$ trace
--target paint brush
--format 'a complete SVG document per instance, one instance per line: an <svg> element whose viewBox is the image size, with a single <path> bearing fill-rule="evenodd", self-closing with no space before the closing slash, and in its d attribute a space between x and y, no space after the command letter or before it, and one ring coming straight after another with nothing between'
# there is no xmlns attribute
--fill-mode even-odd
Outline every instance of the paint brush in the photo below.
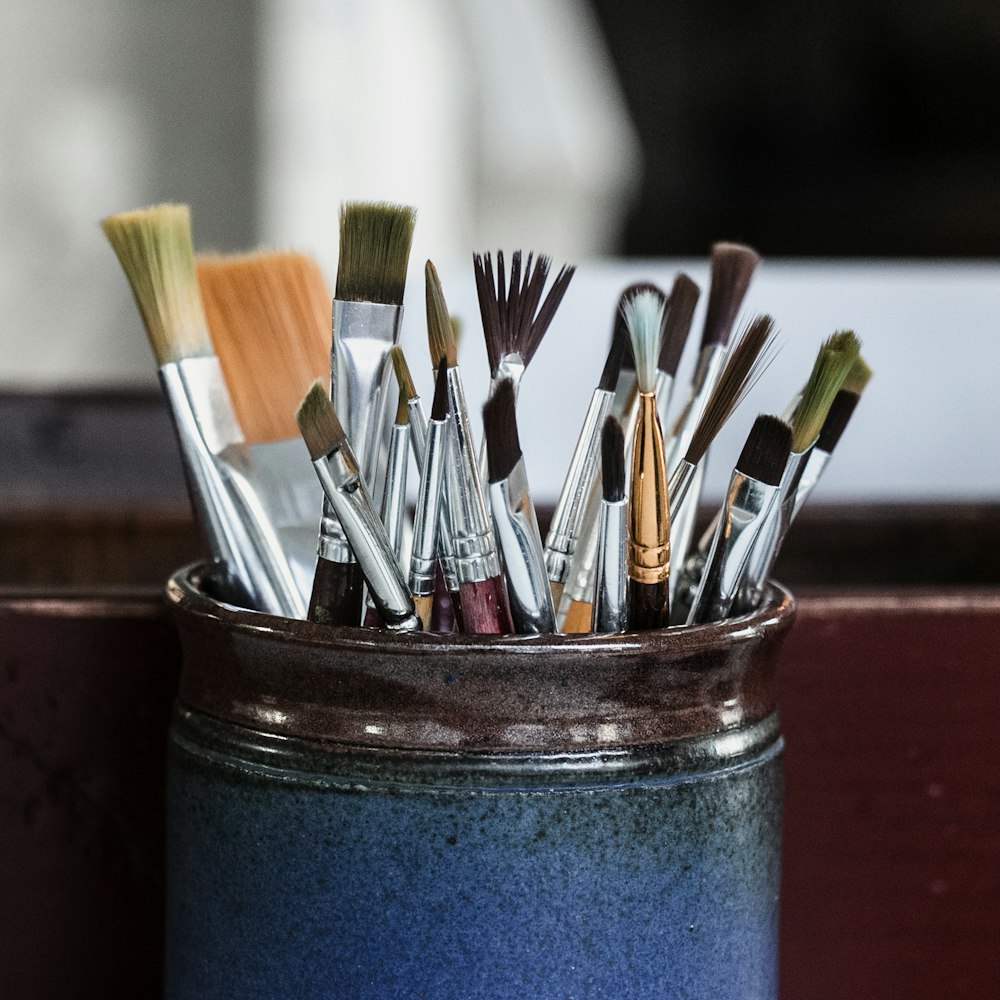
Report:
<svg viewBox="0 0 1000 1000"><path fill-rule="evenodd" d="M322 380L317 380L309 390L296 413L296 419L320 483L360 567L382 622L391 631L418 631L420 626L411 595L384 527L374 509L358 463Z"/></svg>
<svg viewBox="0 0 1000 1000"><path fill-rule="evenodd" d="M197 276L209 330L254 466L261 478L259 492L295 577L303 606L308 602L316 565L316 514L322 504L322 491L307 466L305 448L294 420L294 409L315 378L328 378L330 339L329 294L317 263L305 253L257 251L245 254L196 256Z"/></svg>
<svg viewBox="0 0 1000 1000"><path fill-rule="evenodd" d="M810 451L817 441L833 401L859 356L860 343L852 331L841 331L832 336L821 346L809 377L796 405L791 422L793 434L791 451L781 479L781 498L752 550L738 604L738 612L743 613L758 607L785 535L791 523L798 485Z"/></svg>
<svg viewBox="0 0 1000 1000"><path fill-rule="evenodd" d="M447 364L443 360L438 369L432 405L430 422L426 426L421 461L421 471L414 523L414 533L409 574L409 583L416 609L425 630L430 632L435 592L443 495L444 472L450 433L450 419L448 405Z"/></svg>
<svg viewBox="0 0 1000 1000"><path fill-rule="evenodd" d="M664 304L662 298L651 292L642 292L625 303L624 316L633 350L639 393L639 413L632 450L631 475L629 495L627 556L629 628L637 630L663 628L669 624L670 535L668 490L661 429L657 412L655 395L656 367L662 331Z"/></svg>
<svg viewBox="0 0 1000 1000"><path fill-rule="evenodd" d="M493 522L502 558L512 619L517 634L551 634L555 632L555 617L541 540L518 435L513 380L503 379L497 385L483 408L484 432L487 445L489 489Z"/></svg>
<svg viewBox="0 0 1000 1000"><path fill-rule="evenodd" d="M428 426L421 399L417 392L402 348L397 345L392 348L390 353L394 370L400 389L406 396L411 431L410 440L418 470L422 473L424 463L425 443ZM440 509L438 531L437 535L440 564L455 616L460 618L460 598L451 527L446 494L442 492L439 505ZM452 317L452 330L456 331L456 323Z"/></svg>
<svg viewBox="0 0 1000 1000"><path fill-rule="evenodd" d="M615 335L597 386L593 392L563 486L554 511L545 543L545 559L553 602L558 607L583 525L588 499L594 486L598 465L601 429L612 407L624 355L628 350L626 337L623 330L621 335Z"/></svg>
<svg viewBox="0 0 1000 1000"><path fill-rule="evenodd" d="M496 275L490 253L473 255L476 287L491 373L490 395L502 379L512 380L516 399L522 377L537 350L557 311L575 271L573 266L562 266L543 302L542 296L552 262L548 256L529 253L522 269L522 252L516 249L512 255L509 282L505 270L503 250L497 252ZM479 462L481 479L486 476L486 461L484 451L487 446L484 440Z"/></svg>
<svg viewBox="0 0 1000 1000"><path fill-rule="evenodd" d="M628 591L626 565L626 551L627 529L626 524L627 502L625 491L625 442L621 424L612 416L607 416L602 428L601 449L602 475L602 502L600 516L598 556L592 627L594 633L615 633L625 631L628 625Z"/></svg>
<svg viewBox="0 0 1000 1000"><path fill-rule="evenodd" d="M686 403L671 430L667 443L666 462L668 471L671 475L686 453L703 411L725 364L728 343L739 311L760 258L756 251L746 246L724 242L713 245L711 253L709 296L702 333L701 346ZM694 475L685 502L677 505L671 514L672 545L676 566L680 566L690 546L707 463L707 459Z"/></svg>
<svg viewBox="0 0 1000 1000"><path fill-rule="evenodd" d="M453 331L438 274L432 262L426 261L425 274L428 335L431 358L436 369L444 360L447 374L449 408L452 420L445 486L455 552L463 630L471 633L509 634L514 632L493 529L486 506L457 358Z"/></svg>
<svg viewBox="0 0 1000 1000"><path fill-rule="evenodd" d="M246 607L288 617L303 617L304 602L274 526L270 521L257 470L236 417L220 363L212 345L197 282L188 206L165 204L108 217L100 223L129 281L158 365L160 381L172 415L195 517L215 563L214 572L220 598Z"/></svg>
<svg viewBox="0 0 1000 1000"><path fill-rule="evenodd" d="M705 567L687 619L688 626L727 619L740 589L747 564L755 542L780 498L780 482L791 449L792 429L787 423L774 416L759 416L753 426L731 477L727 493L708 554Z"/></svg>
<svg viewBox="0 0 1000 1000"><path fill-rule="evenodd" d="M331 355L331 398L349 439L356 448L363 481L377 483L382 437L387 417L389 350L398 339L407 268L415 219L413 208L379 202L346 202L340 216L340 243L333 313L333 335ZM319 534L321 549L310 602L309 617L322 616L324 622L356 626L362 622L362 576L344 534L339 528L330 502L324 503L324 523Z"/></svg>
<svg viewBox="0 0 1000 1000"><path fill-rule="evenodd" d="M667 303L661 340L661 347L657 365L656 397L661 426L668 426L668 415L677 371L689 334L695 309L700 295L700 290L695 282L681 271L675 278Z"/></svg>

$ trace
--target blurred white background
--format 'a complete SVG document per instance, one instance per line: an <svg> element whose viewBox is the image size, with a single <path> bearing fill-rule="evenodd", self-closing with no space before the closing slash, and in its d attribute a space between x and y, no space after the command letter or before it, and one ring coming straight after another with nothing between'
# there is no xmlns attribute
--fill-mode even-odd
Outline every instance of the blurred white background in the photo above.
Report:
<svg viewBox="0 0 1000 1000"><path fill-rule="evenodd" d="M0 20L0 390L155 386L152 362L124 281L96 223L105 214L165 199L191 202L198 248L237 249L259 242L311 250L334 276L338 207L347 198L409 201L420 209L403 342L417 373L424 348L421 266L427 256L440 263L450 305L467 323L462 356L470 398L480 398L488 377L469 260L472 250L524 247L580 264L563 307L525 380L519 409L523 441L537 498L553 500L603 358L618 292L635 279L653 279L668 289L678 266L690 271L707 296L705 261L615 260L624 218L645 164L591 9L579 0L510 0L502 5L466 0L295 0L219 3L155 0L3 0ZM794 262L768 259L768 246L758 246L765 258L744 310L775 315L785 348L716 448L708 490L717 494L755 412L781 409L805 378L819 342L837 328L856 328L876 375L816 499L997 498L1000 494L994 380L1000 369L1000 267L995 263Z"/></svg>

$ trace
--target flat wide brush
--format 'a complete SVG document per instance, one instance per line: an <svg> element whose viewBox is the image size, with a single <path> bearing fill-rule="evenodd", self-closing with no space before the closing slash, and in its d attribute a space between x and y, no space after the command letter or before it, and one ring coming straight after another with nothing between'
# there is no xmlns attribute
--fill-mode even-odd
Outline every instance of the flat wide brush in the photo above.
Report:
<svg viewBox="0 0 1000 1000"><path fill-rule="evenodd" d="M260 481L235 414L220 364L212 346L197 281L187 205L162 205L108 217L101 224L126 273L158 364L161 384L171 410L194 513L215 563L220 598L258 610L290 617L303 617L304 604L294 575L268 512Z"/></svg>
<svg viewBox="0 0 1000 1000"><path fill-rule="evenodd" d="M333 335L331 357L331 398L349 439L356 448L363 480L377 483L388 396L389 350L398 339L407 268L416 212L407 206L358 202L344 204L340 218L340 244L333 314ZM310 617L321 615L325 622L357 626L361 623L363 586L361 575L343 532L338 528L331 504L324 504L324 524L320 533L321 550L310 602Z"/></svg>
<svg viewBox="0 0 1000 1000"><path fill-rule="evenodd" d="M383 624L392 631L414 631L421 627L411 595L383 525L375 511L355 457L322 380L318 380L310 389L295 415L317 476L356 557Z"/></svg>
<svg viewBox="0 0 1000 1000"><path fill-rule="evenodd" d="M261 479L260 492L297 582L303 606L308 602L316 565L316 516L322 502L322 491L307 466L305 448L294 420L294 410L311 383L318 378L327 379L330 343L329 294L316 261L302 253L259 251L240 255L200 255L196 258L197 274L210 334L256 469Z"/></svg>
<svg viewBox="0 0 1000 1000"><path fill-rule="evenodd" d="M551 634L555 632L555 617L541 540L518 436L513 381L505 379L498 383L483 409L484 428L489 464L489 487L492 517L502 557L513 624L517 634Z"/></svg>
<svg viewBox="0 0 1000 1000"><path fill-rule="evenodd" d="M450 452L446 473L446 491L456 558L456 568L459 584L462 627L469 633L509 634L514 631L493 529L487 511L467 409L452 327L438 274L432 262L426 261L425 273L428 335L431 357L436 369L444 362L447 374L449 408L453 423L449 436Z"/></svg>

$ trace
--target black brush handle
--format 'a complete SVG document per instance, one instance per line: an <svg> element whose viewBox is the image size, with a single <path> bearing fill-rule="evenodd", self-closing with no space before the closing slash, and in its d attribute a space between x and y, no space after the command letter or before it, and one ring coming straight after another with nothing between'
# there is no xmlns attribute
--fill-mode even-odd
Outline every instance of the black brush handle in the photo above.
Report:
<svg viewBox="0 0 1000 1000"><path fill-rule="evenodd" d="M321 558L318 560L308 612L308 619L322 624L360 627L362 620L364 577L358 562L340 563Z"/></svg>
<svg viewBox="0 0 1000 1000"><path fill-rule="evenodd" d="M629 577L628 582L628 629L632 631L667 628L669 624L669 579L653 584L641 583Z"/></svg>

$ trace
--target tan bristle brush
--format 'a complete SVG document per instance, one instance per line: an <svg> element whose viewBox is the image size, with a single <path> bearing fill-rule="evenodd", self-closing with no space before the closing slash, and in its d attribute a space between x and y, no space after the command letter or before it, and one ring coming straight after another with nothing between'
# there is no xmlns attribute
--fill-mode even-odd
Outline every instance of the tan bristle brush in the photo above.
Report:
<svg viewBox="0 0 1000 1000"><path fill-rule="evenodd" d="M196 258L198 279L210 332L232 398L235 412L260 474L267 477L268 509L294 573L303 601L308 601L316 564L316 518L322 504L322 492L305 463L305 451L293 414L309 386L318 378L328 384L330 337L330 296L317 263L307 254L264 250L238 255L200 255Z"/></svg>
<svg viewBox="0 0 1000 1000"><path fill-rule="evenodd" d="M257 610L301 618L306 606L269 512L269 483L246 445L208 329L196 275L188 206L167 204L107 217L101 224L126 273L158 364L160 379L172 413L194 512L217 565L213 575L219 597Z"/></svg>

